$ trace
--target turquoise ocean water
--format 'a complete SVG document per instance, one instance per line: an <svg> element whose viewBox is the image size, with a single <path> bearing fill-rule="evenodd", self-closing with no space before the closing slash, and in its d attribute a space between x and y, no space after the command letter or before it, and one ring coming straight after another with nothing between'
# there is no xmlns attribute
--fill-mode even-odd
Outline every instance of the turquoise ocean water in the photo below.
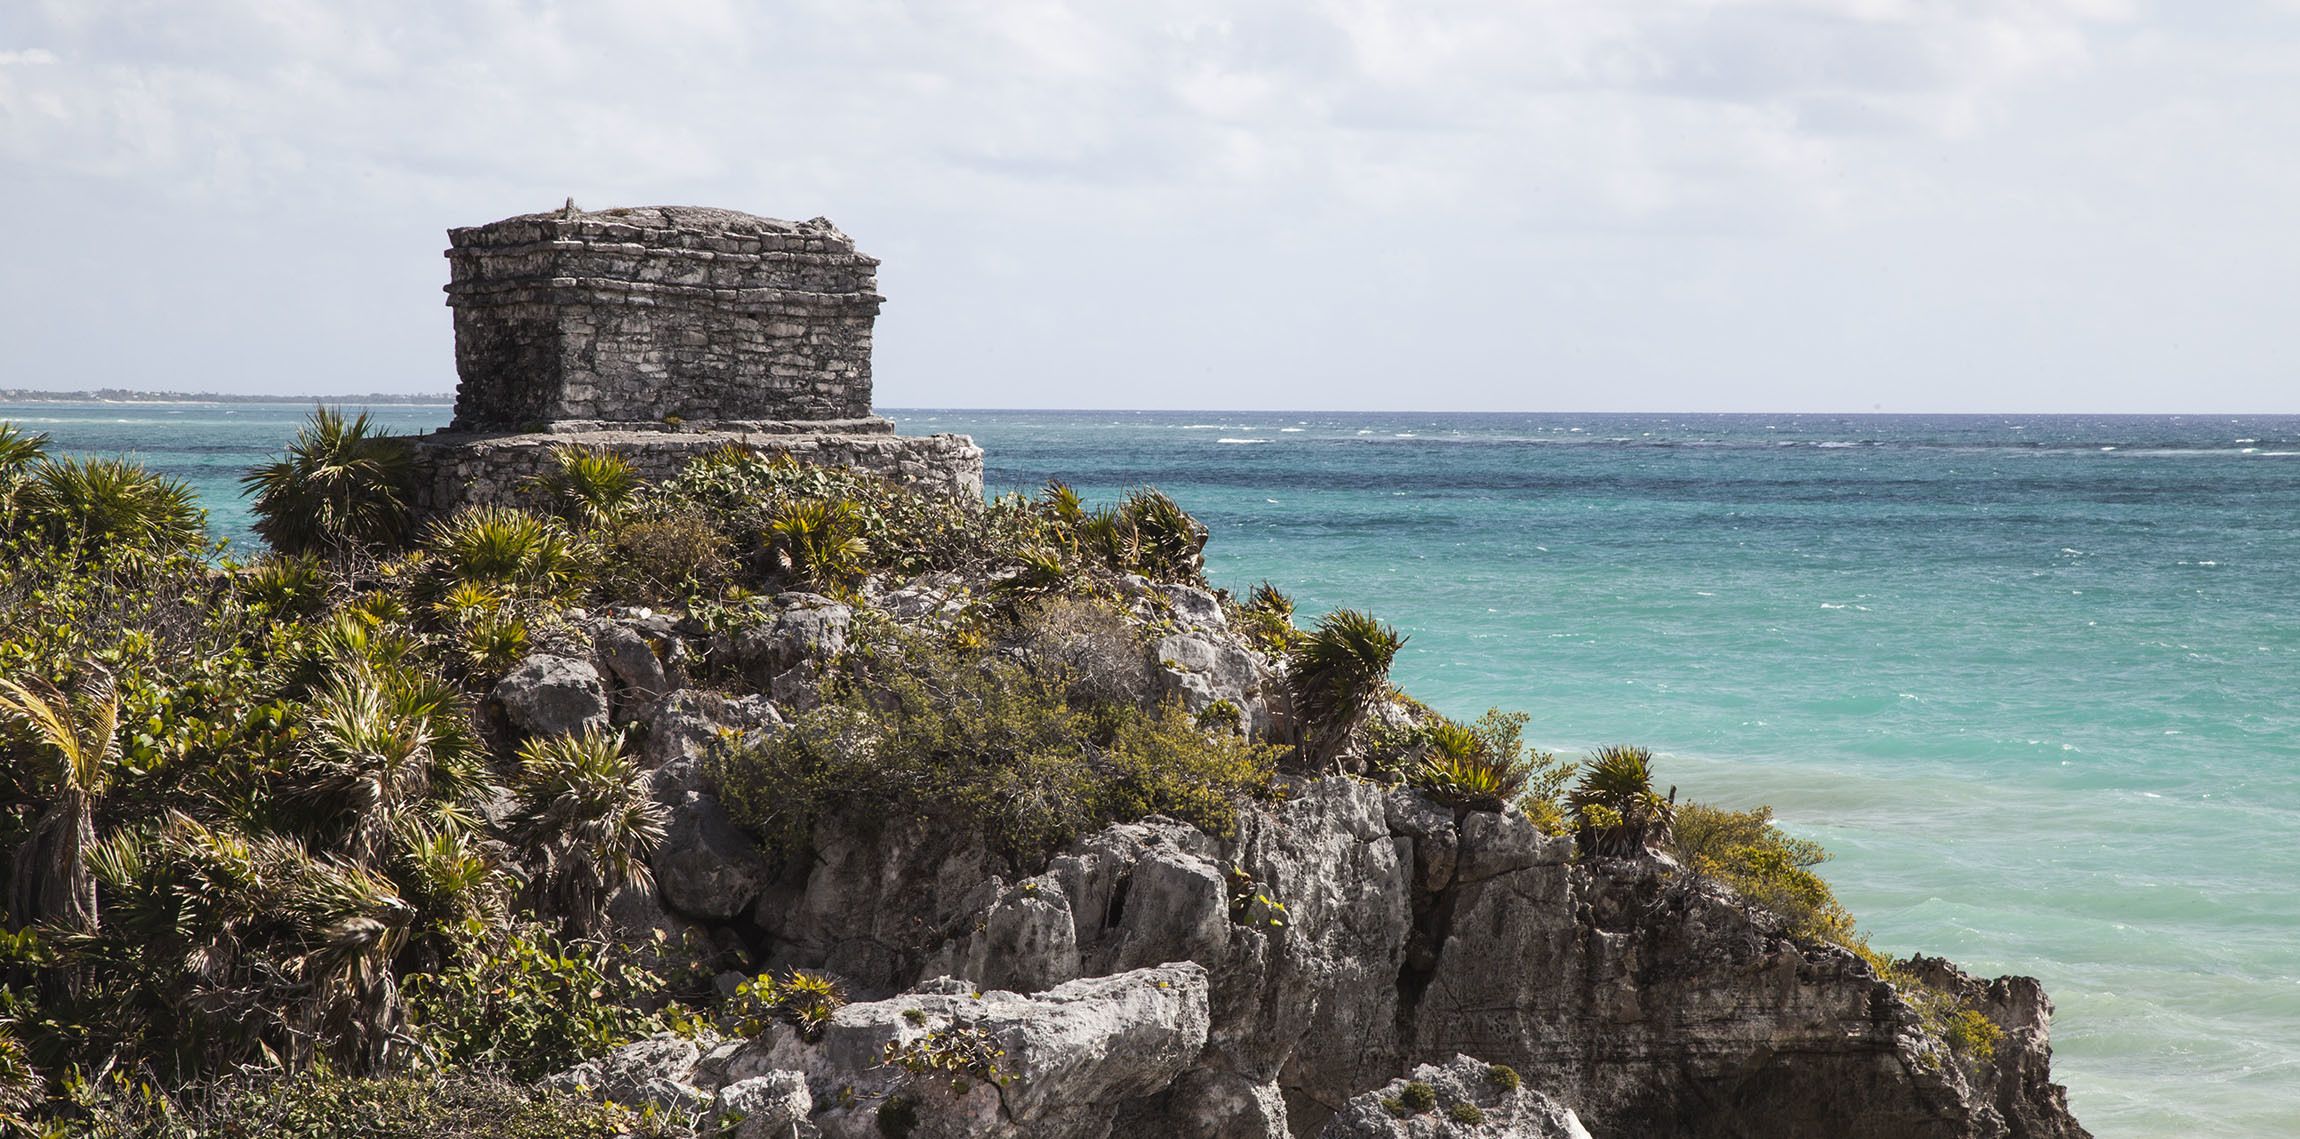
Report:
<svg viewBox="0 0 2300 1139"><path fill-rule="evenodd" d="M1056 475L1099 497L1141 483L1162 486L1212 526L1211 575L1235 590L1267 577L1295 594L1306 613L1344 604L1374 609L1412 635L1396 671L1403 685L1455 716L1498 705L1531 711L1536 738L1561 751L1621 740L1652 745L1683 794L1733 805L1774 804L1787 826L1837 851L1828 876L1882 949L1947 953L1975 971L2036 974L2057 1000L2056 1065L2081 1119L2102 1137L2300 1135L2300 417L1489 415L915 411L893 413L906 432L967 431L987 448L992 489L1029 489ZM49 433L70 450L133 451L207 493L219 531L245 535L233 478L291 434L305 407L0 405L0 416ZM385 422L412 431L444 423L446 407L383 408Z"/></svg>

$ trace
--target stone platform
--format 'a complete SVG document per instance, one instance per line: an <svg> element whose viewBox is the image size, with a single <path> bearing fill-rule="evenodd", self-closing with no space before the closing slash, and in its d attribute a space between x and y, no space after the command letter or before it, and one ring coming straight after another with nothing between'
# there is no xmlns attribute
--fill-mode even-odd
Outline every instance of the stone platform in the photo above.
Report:
<svg viewBox="0 0 2300 1139"><path fill-rule="evenodd" d="M868 471L921 490L979 500L983 490L983 451L963 435L897 436L883 419L879 431L823 431L820 424L806 424L811 430L735 429L707 430L633 428L624 424L537 432L441 432L415 440L419 481L413 506L418 517L439 517L467 504L517 502L525 481L554 469L553 450L563 444L612 451L629 462L643 481L659 481L673 476L692 460L731 444L766 454L787 454L802 462Z"/></svg>

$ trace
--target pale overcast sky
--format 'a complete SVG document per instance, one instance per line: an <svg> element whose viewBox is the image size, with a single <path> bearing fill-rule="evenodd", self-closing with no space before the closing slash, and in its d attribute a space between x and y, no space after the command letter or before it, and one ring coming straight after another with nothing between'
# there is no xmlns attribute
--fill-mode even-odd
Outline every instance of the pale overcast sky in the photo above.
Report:
<svg viewBox="0 0 2300 1139"><path fill-rule="evenodd" d="M825 214L882 259L877 391L882 406L1599 410L2300 411L2300 3L2119 0L1340 0L1294 3L809 0L805 2L0 0L0 387L136 387L261 392L446 391L453 383L443 230L558 205L708 204L797 219Z"/></svg>

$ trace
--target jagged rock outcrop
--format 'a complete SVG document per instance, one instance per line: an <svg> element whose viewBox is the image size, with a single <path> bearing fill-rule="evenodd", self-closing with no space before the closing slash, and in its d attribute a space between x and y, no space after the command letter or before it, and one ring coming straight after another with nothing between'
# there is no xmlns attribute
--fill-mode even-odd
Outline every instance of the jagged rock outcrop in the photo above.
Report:
<svg viewBox="0 0 2300 1139"><path fill-rule="evenodd" d="M1184 1056L1092 1094L1092 1125L1035 1114L1024 1081L952 1096L937 1118L1013 1133L1280 1139L1316 1135L1366 1093L1414 1067L1467 1055L1519 1071L1527 1088L1568 1105L1595 1137L2069 1139L2084 1135L2049 1076L2048 1003L2033 980L1976 981L1941 963L1920 963L1919 977L1952 1006L1978 1012L2002 1033L1991 1056L1949 1049L1938 1022L1851 951L1794 938L1780 919L1662 857L1576 858L1572 839L1543 834L1520 814L1462 809L1400 787L1346 777L1292 780L1278 800L1251 806L1227 839L1156 817L1100 830L1041 865L1013 865L963 833L913 816L858 818L817 834L813 849L770 860L719 811L700 760L721 731L780 731L781 716L768 694L733 698L677 688L655 699L641 743L657 796L673 806L673 835L653 860L667 909L702 922L753 971L803 966L836 974L865 1003L840 1014L882 1049L905 1009L953 1017L972 992L902 993L935 976L963 976L993 992L1071 994L1174 962L1189 962L1203 997L1203 1039ZM896 1093L842 1028L820 1041L738 1046L715 1087L781 1069L807 1072L815 1127L836 1135L866 1113L852 1097ZM805 673L808 687L843 644L852 611L827 598L781 598L747 645L707 648L760 686ZM1164 633L1248 653L1219 623L1221 606L1169 591L1151 615ZM932 621L963 589L872 590Z"/></svg>
<svg viewBox="0 0 2300 1139"><path fill-rule="evenodd" d="M1992 1061L1952 1055L1924 1026L1917 1010L1850 951L1794 940L1773 916L1657 858L1575 862L1570 839L1543 835L1521 816L1447 809L1414 792L1331 777L1297 785L1286 800L1249 814L1229 842L1159 819L1107 828L1030 876L1008 879L986 853L923 828L894 827L829 843L803 886L764 899L753 920L776 941L775 964L828 968L871 992L909 984L928 972L967 971L1027 990L1173 960L1196 961L1209 975L1209 1043L1159 1101L1130 1108L1136 1128L1176 1135L1314 1135L1347 1101L1415 1063L1467 1053L1518 1069L1529 1085L1572 1106L1595 1136L2064 1137L2083 1135L2049 1084L2041 994L2017 979L1980 1006L2007 1034Z"/></svg>
<svg viewBox="0 0 2300 1139"><path fill-rule="evenodd" d="M1318 1135L1322 1139L1591 1139L1573 1112L1555 1100L1524 1086L1516 1070L1458 1055L1445 1065L1425 1064L1380 1089L1355 1096L1340 1109Z"/></svg>

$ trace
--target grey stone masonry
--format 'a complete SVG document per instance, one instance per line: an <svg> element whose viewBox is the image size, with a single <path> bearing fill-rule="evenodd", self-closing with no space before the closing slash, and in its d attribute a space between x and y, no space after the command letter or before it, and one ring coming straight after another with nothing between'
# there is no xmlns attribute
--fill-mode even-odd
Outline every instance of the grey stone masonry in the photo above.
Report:
<svg viewBox="0 0 2300 1139"><path fill-rule="evenodd" d="M963 436L902 437L872 411L870 366L878 264L826 219L792 222L718 209L670 206L585 210L567 207L450 231L448 305L453 308L459 385L453 425L416 441L418 516L440 516L470 504L519 502L523 482L549 468L555 446L574 444L621 454L645 480L669 478L693 458L728 445L865 470L932 492L980 498L983 452Z"/></svg>
<svg viewBox="0 0 2300 1139"><path fill-rule="evenodd" d="M454 428L465 431L546 431L565 421L726 423L864 418L871 414L871 330L883 299L876 291L876 262L826 219L792 222L719 209L666 206L585 211L569 207L450 231L448 303L454 310L459 388Z"/></svg>

